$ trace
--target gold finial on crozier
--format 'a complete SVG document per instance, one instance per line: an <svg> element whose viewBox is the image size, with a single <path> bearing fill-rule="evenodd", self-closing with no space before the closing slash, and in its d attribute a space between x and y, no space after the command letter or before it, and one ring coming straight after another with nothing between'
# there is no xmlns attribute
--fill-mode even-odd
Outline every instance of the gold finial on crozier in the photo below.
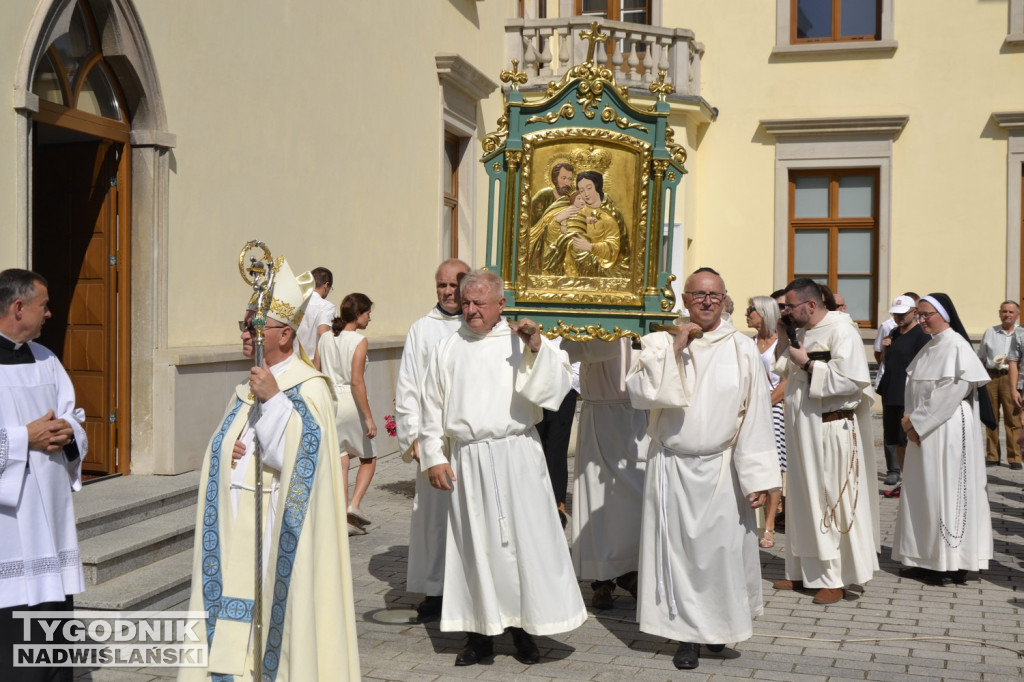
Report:
<svg viewBox="0 0 1024 682"><path fill-rule="evenodd" d="M602 43L608 40L608 35L600 32L600 27L597 21L592 22L589 31L580 30L580 38L589 42L586 61L589 63L594 63L594 56L596 43Z"/></svg>
<svg viewBox="0 0 1024 682"><path fill-rule="evenodd" d="M499 77L502 82L511 84L511 90L518 91L519 85L527 83L528 77L526 73L518 70L519 59L512 58L512 71L502 71Z"/></svg>
<svg viewBox="0 0 1024 682"><path fill-rule="evenodd" d="M664 70L659 70L658 79L650 84L649 89L650 92L658 96L659 101L666 101L666 96L675 92L674 88L670 83L666 83L665 79L668 73Z"/></svg>

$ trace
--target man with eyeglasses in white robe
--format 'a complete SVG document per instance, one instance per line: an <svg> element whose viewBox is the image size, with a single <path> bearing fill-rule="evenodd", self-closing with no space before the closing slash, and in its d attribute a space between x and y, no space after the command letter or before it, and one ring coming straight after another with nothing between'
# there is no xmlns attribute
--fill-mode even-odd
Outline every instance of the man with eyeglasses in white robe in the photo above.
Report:
<svg viewBox="0 0 1024 682"><path fill-rule="evenodd" d="M658 332L643 337L641 354L626 383L634 408L650 410L650 444L645 485L637 617L642 631L680 642L672 661L679 670L697 668L701 643L714 652L753 636L752 618L763 611L756 515L755 509L763 506L770 491L782 488L772 424L769 381L755 343L721 316L726 289L723 278L711 268L700 268L687 279L682 300L690 316L674 333Z"/></svg>

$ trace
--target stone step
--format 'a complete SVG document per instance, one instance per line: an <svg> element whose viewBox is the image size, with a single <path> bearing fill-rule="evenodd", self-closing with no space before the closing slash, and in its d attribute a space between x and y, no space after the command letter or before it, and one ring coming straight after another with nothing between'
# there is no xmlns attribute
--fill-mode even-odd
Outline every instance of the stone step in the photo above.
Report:
<svg viewBox="0 0 1024 682"><path fill-rule="evenodd" d="M83 610L91 609L124 611L147 610L163 610L180 604L189 598L192 566L192 549L188 549L114 578L98 585L88 585L85 592L75 596L75 608Z"/></svg>
<svg viewBox="0 0 1024 682"><path fill-rule="evenodd" d="M190 548L193 544L196 515L196 503L142 520L131 525L80 541L80 551L87 585L99 584Z"/></svg>
<svg viewBox="0 0 1024 682"><path fill-rule="evenodd" d="M82 490L74 495L74 501L79 542L180 508L196 504L200 474L195 471L174 476L134 475L99 481L84 486Z"/></svg>

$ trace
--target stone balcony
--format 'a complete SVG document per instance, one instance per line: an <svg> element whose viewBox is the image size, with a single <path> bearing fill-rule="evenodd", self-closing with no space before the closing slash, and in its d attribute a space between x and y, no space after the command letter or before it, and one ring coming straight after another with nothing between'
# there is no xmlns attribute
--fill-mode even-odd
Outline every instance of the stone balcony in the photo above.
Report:
<svg viewBox="0 0 1024 682"><path fill-rule="evenodd" d="M666 80L676 89L669 101L702 100L700 89L700 68L704 47L689 29L660 27L605 20L600 20L600 31L609 36L607 41L596 46L595 61L613 71L618 85L630 88L633 94L647 94L649 86L661 69L667 72ZM529 78L522 90L545 89L550 81L557 81L572 67L586 61L588 42L580 37L580 32L590 27L593 17L574 16L566 18L542 19L513 19L506 22L506 54L509 61L516 59Z"/></svg>

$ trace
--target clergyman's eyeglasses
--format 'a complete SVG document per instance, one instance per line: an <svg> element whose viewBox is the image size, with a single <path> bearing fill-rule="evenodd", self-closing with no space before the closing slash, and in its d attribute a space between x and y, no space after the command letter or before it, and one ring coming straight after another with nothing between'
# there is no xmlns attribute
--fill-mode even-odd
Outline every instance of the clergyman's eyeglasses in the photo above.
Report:
<svg viewBox="0 0 1024 682"><path fill-rule="evenodd" d="M701 301L710 299L713 303L721 303L725 296L725 292L694 291L684 291L684 294L689 296L696 301Z"/></svg>

